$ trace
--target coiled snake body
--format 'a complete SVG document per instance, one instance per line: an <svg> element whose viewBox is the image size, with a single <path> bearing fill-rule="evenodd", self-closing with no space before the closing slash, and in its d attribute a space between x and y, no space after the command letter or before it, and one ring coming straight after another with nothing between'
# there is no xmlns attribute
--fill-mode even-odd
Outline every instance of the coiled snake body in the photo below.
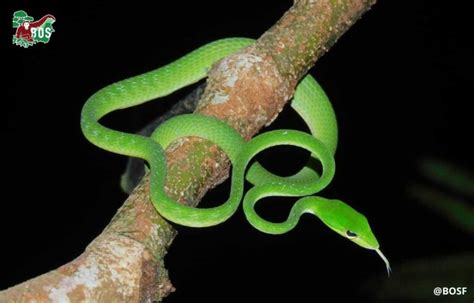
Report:
<svg viewBox="0 0 474 303"><path fill-rule="evenodd" d="M309 74L297 86L291 106L304 119L312 134L294 130L277 130L261 133L246 143L236 131L225 123L215 118L197 114L187 114L174 117L159 126L150 137L121 132L105 127L98 122L102 117L116 110L131 107L171 93L204 78L209 68L217 61L254 42L254 40L245 38L227 38L210 43L167 65L147 73L114 83L100 90L88 99L82 110L81 127L86 138L95 145L106 150L131 157L136 157L146 160L150 168L150 186L152 203L158 212L168 220L182 225L194 227L206 227L224 222L236 211L243 196L243 208L248 221L260 231L272 234L285 233L295 227L301 215L305 213L312 213L331 229L361 246L376 251L384 260L389 271L389 263L379 249L379 244L371 230L367 218L340 200L331 200L314 195L326 187L331 181L335 172L334 155L337 143L337 124L333 109L324 91ZM207 208L193 208L176 202L165 193L166 162L164 149L178 137L197 136L211 141L220 147L227 155L233 166L231 181L231 190L228 200L217 207ZM268 171L256 161L245 171L250 161L257 153L275 145L291 145L301 147L311 152L311 156L306 166L295 175L288 177L277 176ZM303 197L294 204L287 219L280 223L269 222L258 215L254 208L258 200L269 196L292 196ZM317 159L322 165L321 177L310 164ZM244 178L255 186L244 195Z"/></svg>

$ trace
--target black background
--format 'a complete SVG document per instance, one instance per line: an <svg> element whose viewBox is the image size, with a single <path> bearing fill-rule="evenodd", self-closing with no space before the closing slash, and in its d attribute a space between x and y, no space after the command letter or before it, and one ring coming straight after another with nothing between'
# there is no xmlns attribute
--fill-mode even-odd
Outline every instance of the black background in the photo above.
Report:
<svg viewBox="0 0 474 303"><path fill-rule="evenodd" d="M80 132L79 117L82 105L91 94L109 83L159 67L210 41L229 36L246 36L256 38L272 25L291 5L291 1L240 1L231 2L201 1L187 3L182 1L126 2L86 1L70 2L20 1L2 10L2 71L3 75L1 144L2 160L1 237L0 290L60 266L79 255L107 224L127 196L120 191L118 180L127 158L100 150L86 141ZM449 5L440 1L379 1L311 70L331 98L339 120L340 136L336 161L338 168L335 179L323 195L343 199L367 216L383 250L394 265L406 260L472 250L472 239L407 197L406 188L417 176L414 164L424 155L442 157L467 168L473 168L472 149L473 52L470 10L464 2ZM178 227L179 233L166 258L166 265L177 291L166 302L219 302L264 299L270 302L314 302L321 298L331 298L335 301L359 298L368 301L360 291L361 282L374 275L384 275L384 265L375 253L361 248L333 233L317 220L307 215L293 231L281 236L270 236L252 229L240 211L223 225L205 229ZM13 12L21 9L37 19L48 13L57 17L51 42L24 49L11 45L11 20ZM134 132L174 101L170 102L144 106L108 119L108 125ZM275 171L288 172L296 166L289 159L296 150L277 149L260 158ZM259 210L274 220L284 219L293 199L273 204L269 198ZM302 127L294 114L286 110L274 127ZM228 189L224 183L204 200L225 199ZM295 162L301 164L300 155Z"/></svg>

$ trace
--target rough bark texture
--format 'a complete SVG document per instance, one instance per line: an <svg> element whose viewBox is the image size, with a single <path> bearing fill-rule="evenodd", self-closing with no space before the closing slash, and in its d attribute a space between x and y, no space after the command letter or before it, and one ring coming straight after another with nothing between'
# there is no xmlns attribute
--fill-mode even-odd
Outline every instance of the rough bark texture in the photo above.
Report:
<svg viewBox="0 0 474 303"><path fill-rule="evenodd" d="M292 95L298 81L322 54L326 52L335 42L376 0L300 0L269 30L255 44L225 59L214 66L210 72L207 85L197 110L200 114L212 115L226 122L240 132L248 140L264 126L272 122ZM173 290L163 263L163 258L176 233L174 229L158 215L149 201L148 190L148 179L146 176L120 209L104 232L96 238L78 258L55 270L0 292L0 302L145 302L160 301ZM203 195L227 177L229 164L225 155L219 148L208 141L193 137L180 139L167 149L168 172L166 189L169 195L182 203L195 207Z"/></svg>

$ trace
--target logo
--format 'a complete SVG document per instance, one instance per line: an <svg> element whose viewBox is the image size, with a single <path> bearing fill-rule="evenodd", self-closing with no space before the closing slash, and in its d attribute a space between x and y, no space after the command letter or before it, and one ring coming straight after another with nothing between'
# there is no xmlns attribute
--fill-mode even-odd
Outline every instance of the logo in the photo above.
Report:
<svg viewBox="0 0 474 303"><path fill-rule="evenodd" d="M37 43L48 43L54 30L52 25L57 19L52 15L48 14L36 21L23 10L18 11L14 12L13 17L12 24L16 31L12 41L13 45L17 45L21 47L27 48Z"/></svg>

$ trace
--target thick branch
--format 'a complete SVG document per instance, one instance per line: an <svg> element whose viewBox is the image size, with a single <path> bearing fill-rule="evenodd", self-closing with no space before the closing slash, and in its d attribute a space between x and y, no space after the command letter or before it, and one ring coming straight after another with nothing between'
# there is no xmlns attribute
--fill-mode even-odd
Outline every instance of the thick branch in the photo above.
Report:
<svg viewBox="0 0 474 303"><path fill-rule="evenodd" d="M248 140L264 126L272 122L292 95L298 81L322 54L330 48L340 36L373 4L376 0L300 0L268 31L255 44L223 60L210 71L207 85L197 110L201 114L212 115L226 122L240 132ZM149 201L146 176L125 203L102 234L90 244L84 253L75 260L55 270L6 290L0 293L0 302L32 302L61 301L67 298L71 301L143 302L160 301L173 289L163 265L163 258L176 233L172 227L157 214ZM168 170L166 190L170 196L187 205L196 206L203 195L227 177L229 165L227 158L218 147L207 141L196 138L182 138L167 149Z"/></svg>

